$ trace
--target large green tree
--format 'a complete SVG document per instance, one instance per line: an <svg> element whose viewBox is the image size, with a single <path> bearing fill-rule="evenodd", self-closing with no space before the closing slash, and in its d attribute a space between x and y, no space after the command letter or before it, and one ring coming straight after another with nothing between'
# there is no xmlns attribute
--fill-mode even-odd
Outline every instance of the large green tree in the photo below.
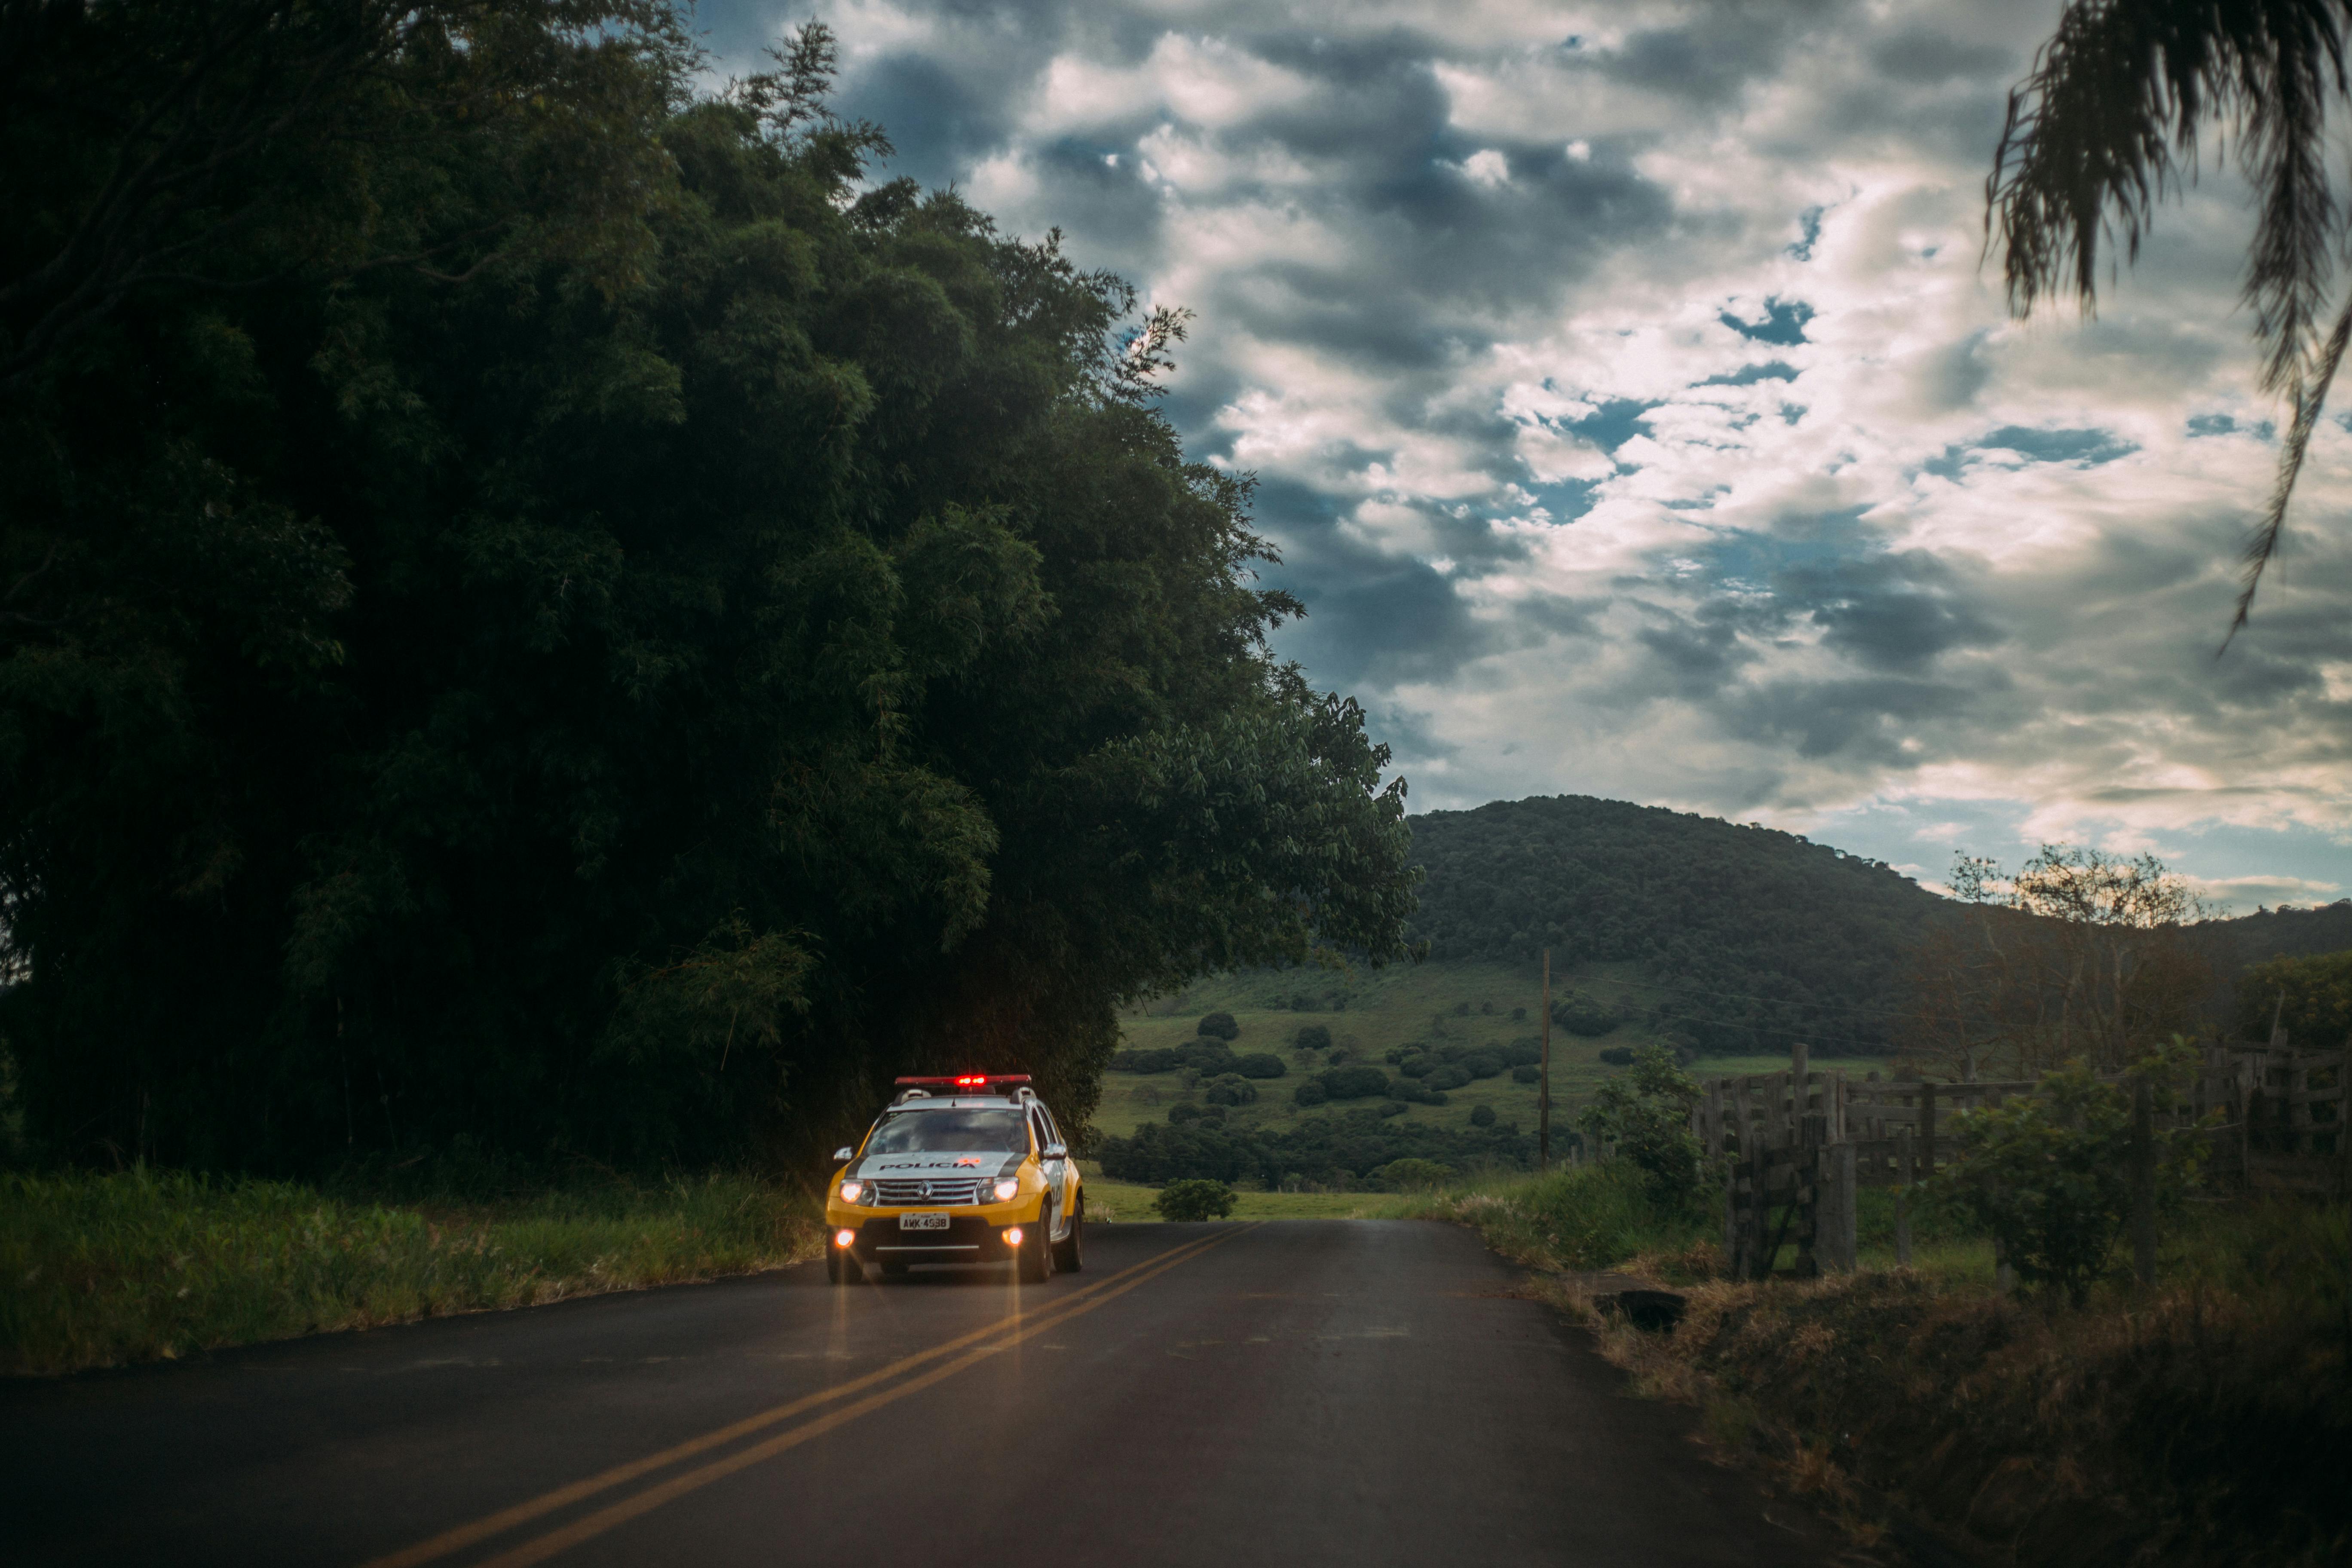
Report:
<svg viewBox="0 0 2352 1568"><path fill-rule="evenodd" d="M498 3L390 10L220 0L186 13L286 29L371 25L307 76L241 81L245 102L291 105L242 139L214 127L178 144L202 199L164 195L69 321L37 287L1 296L13 376L0 405L0 895L16 980L0 1004L37 1129L50 1152L289 1169L457 1137L639 1161L730 1158L800 1146L862 1113L890 1072L963 1064L1034 1069L1074 1121L1089 1110L1118 1000L1215 968L1304 959L1318 943L1392 953L1412 900L1402 796L1352 700L1313 691L1265 642L1294 602L1255 586L1246 481L1186 458L1150 393L1181 320L1137 316L1126 285L1000 232L955 196L866 178L882 134L825 112L831 40L814 26L768 72L698 100L675 18L658 6ZM84 4L5 44L20 93L0 110L9 210L37 215L0 258L20 281L68 252L203 61L203 31L170 5ZM68 168L16 155L97 135Z"/></svg>

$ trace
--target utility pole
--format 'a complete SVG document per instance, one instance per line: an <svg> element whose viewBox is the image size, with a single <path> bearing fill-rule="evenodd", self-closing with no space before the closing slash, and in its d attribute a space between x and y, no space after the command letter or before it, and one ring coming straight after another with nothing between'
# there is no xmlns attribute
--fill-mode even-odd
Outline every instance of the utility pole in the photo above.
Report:
<svg viewBox="0 0 2352 1568"><path fill-rule="evenodd" d="M1547 946L1542 953L1542 995L1541 1062L1538 1094L1538 1141L1539 1172L1548 1172L1549 1165L1549 1117L1550 1113L1549 1068L1551 1018L1549 997L1549 953Z"/></svg>

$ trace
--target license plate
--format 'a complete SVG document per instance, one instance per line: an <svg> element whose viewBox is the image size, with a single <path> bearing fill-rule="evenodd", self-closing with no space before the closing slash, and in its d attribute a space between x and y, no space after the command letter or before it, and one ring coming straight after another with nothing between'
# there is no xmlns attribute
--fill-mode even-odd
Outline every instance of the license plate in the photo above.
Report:
<svg viewBox="0 0 2352 1568"><path fill-rule="evenodd" d="M899 1216L899 1227L905 1231L946 1230L950 1228L950 1217L947 1213L906 1213Z"/></svg>

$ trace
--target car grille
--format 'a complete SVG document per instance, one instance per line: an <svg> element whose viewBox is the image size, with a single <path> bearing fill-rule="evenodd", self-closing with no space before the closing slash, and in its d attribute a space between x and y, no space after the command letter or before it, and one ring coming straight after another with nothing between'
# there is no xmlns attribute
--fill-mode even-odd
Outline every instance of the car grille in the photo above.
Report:
<svg viewBox="0 0 2352 1568"><path fill-rule="evenodd" d="M971 1205L979 1202L983 1180L972 1178L885 1179L875 1182L879 1205L896 1206L929 1204L944 1205Z"/></svg>

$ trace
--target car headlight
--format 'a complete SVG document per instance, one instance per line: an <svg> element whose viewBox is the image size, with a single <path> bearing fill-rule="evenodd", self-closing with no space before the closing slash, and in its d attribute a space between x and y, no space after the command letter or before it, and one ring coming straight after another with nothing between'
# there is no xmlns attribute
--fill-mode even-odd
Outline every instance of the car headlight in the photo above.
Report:
<svg viewBox="0 0 2352 1568"><path fill-rule="evenodd" d="M848 1180L842 1183L839 1189L840 1200L846 1204L870 1206L874 1201L873 1191L868 1184L856 1180Z"/></svg>
<svg viewBox="0 0 2352 1568"><path fill-rule="evenodd" d="M1012 1201L1019 1194L1020 1184L1017 1178L1003 1178L994 1183L992 1189L994 1200L1001 1203Z"/></svg>

